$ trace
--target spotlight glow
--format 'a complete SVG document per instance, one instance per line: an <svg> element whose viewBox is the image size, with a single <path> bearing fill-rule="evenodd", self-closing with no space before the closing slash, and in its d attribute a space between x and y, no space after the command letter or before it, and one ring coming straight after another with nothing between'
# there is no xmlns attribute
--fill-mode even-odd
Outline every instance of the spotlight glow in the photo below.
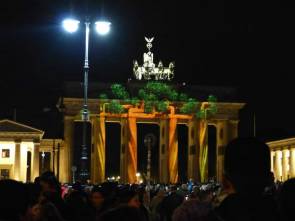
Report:
<svg viewBox="0 0 295 221"><path fill-rule="evenodd" d="M96 23L95 21L96 31L101 35L105 35L109 33L110 29L111 23L106 21L97 21Z"/></svg>
<svg viewBox="0 0 295 221"><path fill-rule="evenodd" d="M73 33L77 31L79 26L80 21L73 19L65 19L62 23L63 26L66 31L70 33Z"/></svg>

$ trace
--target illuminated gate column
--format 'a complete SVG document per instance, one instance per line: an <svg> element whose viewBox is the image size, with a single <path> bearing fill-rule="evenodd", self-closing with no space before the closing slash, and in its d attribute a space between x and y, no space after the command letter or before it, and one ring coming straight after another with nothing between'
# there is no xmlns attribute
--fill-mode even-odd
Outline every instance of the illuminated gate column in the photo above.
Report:
<svg viewBox="0 0 295 221"><path fill-rule="evenodd" d="M71 172L71 168L73 163L73 145L74 125L74 117L70 116L65 116L64 119L64 134L65 144L64 148L60 150L60 157L61 161L60 162L60 182L71 182L72 176Z"/></svg>
<svg viewBox="0 0 295 221"><path fill-rule="evenodd" d="M217 175L217 181L220 182L221 182L223 177L224 171L224 154L225 148L228 142L227 136L228 132L227 122L224 120L219 120L217 124L217 135L216 133L217 139L217 163L216 161L217 169L216 167Z"/></svg>
<svg viewBox="0 0 295 221"><path fill-rule="evenodd" d="M198 132L199 128L198 125L199 125L197 120L190 120L188 123L188 179L191 179L196 182L197 180L198 182L200 178L199 169L199 151Z"/></svg>
<svg viewBox="0 0 295 221"><path fill-rule="evenodd" d="M169 136L168 138L169 133L168 120L164 119L161 119L159 125L160 131L160 135L159 146L160 144L159 152L160 150L159 157L159 179L160 183L168 183L169 179L168 174L168 148Z"/></svg>
<svg viewBox="0 0 295 221"><path fill-rule="evenodd" d="M105 129L105 117L101 116L97 117L93 117L91 118L92 130L92 136L91 141L92 139L91 156L91 180L95 183L101 183L105 181Z"/></svg>
<svg viewBox="0 0 295 221"><path fill-rule="evenodd" d="M168 156L168 162L169 178L169 182L172 183L177 183L178 181L178 145L177 126L177 120L176 118L172 116L169 121L169 137Z"/></svg>
<svg viewBox="0 0 295 221"><path fill-rule="evenodd" d="M121 144L120 165L120 174L122 182L127 183L135 183L136 181L137 165L137 131L136 118L132 117L127 118L129 119L122 118L121 121Z"/></svg>

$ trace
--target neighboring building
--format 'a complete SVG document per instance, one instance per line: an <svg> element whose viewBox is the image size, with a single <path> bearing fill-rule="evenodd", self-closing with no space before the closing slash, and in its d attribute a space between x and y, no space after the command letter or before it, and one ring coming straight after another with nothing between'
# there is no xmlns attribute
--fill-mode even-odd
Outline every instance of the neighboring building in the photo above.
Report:
<svg viewBox="0 0 295 221"><path fill-rule="evenodd" d="M5 119L0 121L0 179L13 179L25 182L33 181L37 177L44 171L49 170L53 171L53 169L58 176L59 160L59 152L63 147L63 141L60 139L42 139L44 135L44 131L13 121Z"/></svg>
<svg viewBox="0 0 295 221"><path fill-rule="evenodd" d="M271 170L274 174L274 176L276 181L284 181L292 177L295 177L295 138L287 138L289 139L285 139L269 142L267 143L270 148L271 154Z"/></svg>

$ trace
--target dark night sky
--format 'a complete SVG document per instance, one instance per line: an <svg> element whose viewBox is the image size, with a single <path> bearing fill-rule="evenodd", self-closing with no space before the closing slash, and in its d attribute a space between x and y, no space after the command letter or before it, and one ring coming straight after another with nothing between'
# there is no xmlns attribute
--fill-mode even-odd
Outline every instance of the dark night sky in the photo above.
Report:
<svg viewBox="0 0 295 221"><path fill-rule="evenodd" d="M17 120L44 130L49 124L53 124L54 113L41 111L45 107L54 107L61 92L61 86L64 81L71 80L81 81L83 76L82 67L84 55L84 36L83 29L73 35L65 34L60 25L61 20L71 12L80 19L89 14L94 21L97 16L103 15L112 22L112 33L106 37L101 37L92 32L90 42L90 68L89 81L111 81L124 82L132 76L132 59L140 60L145 49L144 36L156 36L153 49L156 62L160 59L166 64L174 60L176 64L176 81L193 84L237 87L241 100L249 103L248 108L242 113L241 130L244 135L251 133L251 112L256 111L258 137L269 138L295 136L294 115L295 110L292 103L294 63L295 55L295 20L294 5L281 1L240 1L177 1L115 0L101 1L30 0L24 1L10 1L1 4L0 60L1 68L0 94L1 98L1 118L11 118L15 107L17 111Z"/></svg>

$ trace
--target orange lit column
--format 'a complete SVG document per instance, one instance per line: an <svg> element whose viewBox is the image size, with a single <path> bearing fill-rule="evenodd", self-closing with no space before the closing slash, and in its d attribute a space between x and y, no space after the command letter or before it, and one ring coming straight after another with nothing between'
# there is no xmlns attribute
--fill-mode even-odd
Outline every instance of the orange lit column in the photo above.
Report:
<svg viewBox="0 0 295 221"><path fill-rule="evenodd" d="M196 182L197 181L199 181L199 155L198 132L198 125L197 120L193 119L188 122L188 168L188 179L191 179Z"/></svg>
<svg viewBox="0 0 295 221"><path fill-rule="evenodd" d="M169 121L169 137L168 156L168 163L169 175L169 179L170 183L177 183L178 181L178 149L177 130L177 120L176 118L172 116Z"/></svg>
<svg viewBox="0 0 295 221"><path fill-rule="evenodd" d="M137 131L136 118L128 118L128 133L129 137L128 144L128 182L130 183L134 183L136 182L137 164Z"/></svg>
<svg viewBox="0 0 295 221"><path fill-rule="evenodd" d="M91 180L95 183L100 183L104 182L105 178L105 118L102 116L98 117L94 117L91 119L93 131L92 134L92 139L91 158Z"/></svg>
<svg viewBox="0 0 295 221"><path fill-rule="evenodd" d="M120 165L120 175L122 182L127 183L135 183L136 181L137 163L137 135L136 118L132 117L128 118L129 119L123 118L121 120L121 144Z"/></svg>
<svg viewBox="0 0 295 221"><path fill-rule="evenodd" d="M200 181L203 182L207 181L208 179L208 124L207 120L200 120L199 125L200 125L199 128L199 158L200 176Z"/></svg>

